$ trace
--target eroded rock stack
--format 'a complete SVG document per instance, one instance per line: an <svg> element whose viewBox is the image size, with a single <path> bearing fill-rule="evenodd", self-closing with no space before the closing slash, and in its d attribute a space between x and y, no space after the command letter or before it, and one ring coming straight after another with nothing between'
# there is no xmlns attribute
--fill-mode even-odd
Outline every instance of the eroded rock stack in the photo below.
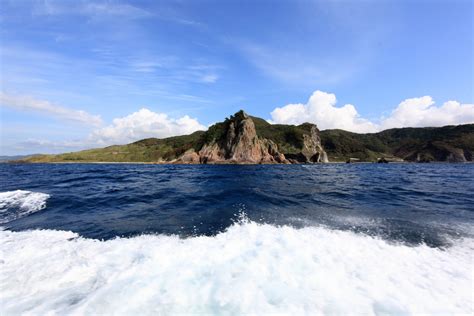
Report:
<svg viewBox="0 0 474 316"><path fill-rule="evenodd" d="M278 146L273 140L257 135L256 128L253 119L243 111L239 111L229 119L224 122L222 134L218 137L214 138L209 141L204 143L198 151L191 149L186 152L175 161L178 163L212 163L216 164L221 163L251 164L292 163L306 163L327 162L327 155L322 147L319 135L319 131L314 124L308 134L303 134L303 145L300 152L296 154L289 154L288 158L279 150Z"/></svg>

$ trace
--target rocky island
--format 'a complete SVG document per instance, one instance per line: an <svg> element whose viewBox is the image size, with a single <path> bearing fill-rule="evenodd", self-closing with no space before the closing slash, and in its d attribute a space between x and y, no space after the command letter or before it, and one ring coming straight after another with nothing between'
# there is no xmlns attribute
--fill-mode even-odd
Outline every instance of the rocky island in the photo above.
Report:
<svg viewBox="0 0 474 316"><path fill-rule="evenodd" d="M241 110L223 121L213 125L206 131L198 131L191 134L161 139L151 138L124 145L117 145L56 155L34 155L19 161L24 162L38 163L47 162L132 162L194 164L284 164L356 161L373 162L379 161L436 162L473 162L474 152L474 124L470 124L435 128L402 128L386 130L378 133L360 134L339 130L328 130L320 131L315 124L305 123L297 126L293 125L271 124L260 118L251 116Z"/></svg>

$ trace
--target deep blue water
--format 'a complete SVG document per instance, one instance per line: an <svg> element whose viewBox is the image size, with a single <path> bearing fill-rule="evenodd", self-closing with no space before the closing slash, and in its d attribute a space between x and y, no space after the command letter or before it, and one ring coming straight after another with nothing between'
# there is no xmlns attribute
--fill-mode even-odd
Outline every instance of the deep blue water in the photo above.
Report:
<svg viewBox="0 0 474 316"><path fill-rule="evenodd" d="M0 192L19 190L46 193L50 195L45 209L3 224L9 230L46 229L69 230L89 238L108 239L118 236L132 236L147 233L177 234L181 236L200 235L213 235L226 229L242 216L258 222L299 227L322 225L334 229L351 230L407 243L425 243L431 246L441 246L454 238L473 235L474 219L474 164L328 164L306 165L152 165L130 164L0 164ZM9 213L18 211L13 208L3 211Z"/></svg>

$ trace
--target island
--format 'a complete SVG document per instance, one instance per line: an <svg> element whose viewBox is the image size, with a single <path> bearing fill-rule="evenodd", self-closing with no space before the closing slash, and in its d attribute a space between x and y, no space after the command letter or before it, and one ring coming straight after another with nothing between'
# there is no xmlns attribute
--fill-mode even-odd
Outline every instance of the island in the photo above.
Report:
<svg viewBox="0 0 474 316"><path fill-rule="evenodd" d="M474 151L474 124L469 124L454 126L415 128L398 128L386 130L376 133L359 134L341 130L328 130L320 131L315 124L307 123L295 125L271 124L265 120L248 114L241 110L222 121L211 126L205 131L198 131L191 134L160 139L154 138L143 139L126 145L114 145L108 147L54 155L33 155L16 161L27 163L60 163L126 162L192 164L289 164L341 162L472 162Z"/></svg>

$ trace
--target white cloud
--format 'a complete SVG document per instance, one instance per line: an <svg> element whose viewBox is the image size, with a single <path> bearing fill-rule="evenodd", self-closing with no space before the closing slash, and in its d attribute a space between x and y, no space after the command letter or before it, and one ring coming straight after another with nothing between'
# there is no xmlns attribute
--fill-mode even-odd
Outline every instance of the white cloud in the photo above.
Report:
<svg viewBox="0 0 474 316"><path fill-rule="evenodd" d="M320 129L342 129L361 133L374 132L390 128L440 126L474 123L474 104L462 104L456 101L449 101L438 107L434 103L433 99L429 96L418 98L407 99L402 102L394 109L389 117L383 117L376 122L372 122L361 117L353 105L347 104L341 107L336 107L336 95L323 92L318 90L314 92L306 104L289 104L285 106L274 109L271 113L271 118L270 122L282 124L300 124L306 122L311 122L317 124Z"/></svg>
<svg viewBox="0 0 474 316"><path fill-rule="evenodd" d="M367 120L360 117L353 105L347 104L341 107L336 107L336 95L317 90L312 95L306 104L289 104L280 108L277 108L271 112L272 122L282 124L301 124L305 122L311 122L317 124L320 129L333 129L337 128L357 132L373 132L377 130L377 125Z"/></svg>
<svg viewBox="0 0 474 316"><path fill-rule="evenodd" d="M91 148L98 148L115 144L119 145L126 144L139 140L152 137L159 138L190 134L199 130L207 130L207 127L199 123L197 119L192 118L186 115L176 119L170 118L167 114L154 112L143 108L138 111L124 117L114 119L111 125L93 130L88 136L82 138L66 140L52 140L41 138L29 138L24 141L7 144L4 143L0 150L5 152L17 154L46 153L60 153L81 150Z"/></svg>
<svg viewBox="0 0 474 316"><path fill-rule="evenodd" d="M114 119L112 124L106 127L94 131L90 136L88 142L98 145L121 144L128 143L142 139L152 137L161 138L173 136L189 134L198 130L206 130L205 126L199 123L196 119L192 118L187 115L177 119L170 118L167 114L153 112L145 108L143 108L138 111L124 117Z"/></svg>
<svg viewBox="0 0 474 316"><path fill-rule="evenodd" d="M303 55L293 50L284 50L274 47L267 47L257 44L246 42L238 42L238 49L243 55L248 60L263 73L269 77L278 80L287 84L302 86L312 86L324 83L336 83L349 77L356 71L354 54L350 59L344 59L338 60L334 57L320 57L318 58L313 55Z"/></svg>
<svg viewBox="0 0 474 316"><path fill-rule="evenodd" d="M102 118L98 115L93 115L81 110L77 110L68 108L53 104L48 101L35 99L29 96L11 95L1 92L0 93L0 105L19 110L35 112L55 117L59 119L65 119L65 120L77 122L88 125L98 126L102 124Z"/></svg>
<svg viewBox="0 0 474 316"><path fill-rule="evenodd" d="M57 0L50 0L46 1L37 1L33 6L33 15L69 15L73 14L78 15L84 15L93 17L98 16L102 17L107 16L117 16L123 18L142 18L151 16L151 14L145 10L133 5L122 3L115 3L108 1L78 1L68 2Z"/></svg>
<svg viewBox="0 0 474 316"><path fill-rule="evenodd" d="M219 77L217 75L213 74L210 74L202 76L201 81L205 83L215 83L218 79Z"/></svg>
<svg viewBox="0 0 474 316"><path fill-rule="evenodd" d="M112 3L108 2L104 2L102 3L86 3L81 9L84 14L93 15L111 15L123 17L138 18L147 17L151 15L149 12L138 7L127 4Z"/></svg>
<svg viewBox="0 0 474 316"><path fill-rule="evenodd" d="M392 111L391 115L389 117L382 120L381 127L383 129L398 127L414 127L435 126L454 125L472 123L474 122L474 104L462 104L456 101L451 101L445 102L442 106L438 107L435 105L433 99L429 96L423 96L425 97L407 99L400 103L396 109Z"/></svg>
<svg viewBox="0 0 474 316"><path fill-rule="evenodd" d="M54 0L41 0L33 3L32 8L32 14L39 16L78 15L101 21L107 19L108 24L112 20L106 18L119 18L122 23L124 19L133 20L147 18L155 18L179 24L186 26L204 28L205 24L191 19L187 17L175 7L171 6L165 2L161 3L157 2L152 11L146 10L135 1L130 4L123 1L97 0L78 0L74 1Z"/></svg>

